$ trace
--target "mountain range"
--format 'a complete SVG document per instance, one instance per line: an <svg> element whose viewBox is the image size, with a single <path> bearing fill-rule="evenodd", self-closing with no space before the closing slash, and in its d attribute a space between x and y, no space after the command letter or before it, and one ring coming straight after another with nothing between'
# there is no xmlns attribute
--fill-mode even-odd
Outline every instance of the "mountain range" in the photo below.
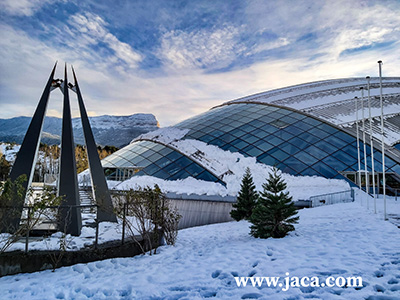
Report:
<svg viewBox="0 0 400 300"><path fill-rule="evenodd" d="M109 145L120 147L127 145L133 139L141 134L155 130L159 127L158 122L154 115L150 114L135 114L127 116L116 116L106 115L93 117L89 117L90 124L97 144L102 146ZM21 116L8 119L0 119L0 141L5 142L14 142L21 144L32 118ZM62 119L55 117L45 117L42 134L41 142L48 144L56 144L60 143L61 132L62 128ZM72 122L74 134L74 139L76 144L84 144L84 138L80 118L73 118Z"/></svg>

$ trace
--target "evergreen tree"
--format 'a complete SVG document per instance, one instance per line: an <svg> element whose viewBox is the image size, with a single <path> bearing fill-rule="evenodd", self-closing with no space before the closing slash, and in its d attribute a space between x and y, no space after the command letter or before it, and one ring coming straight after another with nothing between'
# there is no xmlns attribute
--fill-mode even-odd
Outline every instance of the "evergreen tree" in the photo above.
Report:
<svg viewBox="0 0 400 300"><path fill-rule="evenodd" d="M238 221L245 219L248 221L257 202L258 196L253 180L250 169L246 168L245 174L243 177L241 185L241 189L238 194L237 201L233 206L234 209L230 212L232 218Z"/></svg>
<svg viewBox="0 0 400 300"><path fill-rule="evenodd" d="M293 201L292 203L292 197L289 196L289 192L283 192L286 188L286 184L278 173L278 169L274 167L272 175L270 172L267 183L263 184L263 190L256 206L253 211L250 221L252 224L250 234L255 237L266 238L272 237L275 238L282 238L289 232L295 229L293 225L298 222L299 217L294 216L297 214Z"/></svg>

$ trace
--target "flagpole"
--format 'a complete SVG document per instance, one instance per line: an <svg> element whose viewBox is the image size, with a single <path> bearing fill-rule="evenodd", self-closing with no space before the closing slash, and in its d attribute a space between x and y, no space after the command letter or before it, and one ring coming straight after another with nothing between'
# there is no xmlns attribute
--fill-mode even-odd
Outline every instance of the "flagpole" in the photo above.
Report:
<svg viewBox="0 0 400 300"><path fill-rule="evenodd" d="M383 110L383 106L382 87L382 60L378 61L379 66L379 70L380 90L380 96L381 116L381 128L382 148L382 167L383 187L384 207L384 220L387 220L386 207L386 188L385 167L385 157L384 136L384 124L383 115L384 117Z"/></svg>
<svg viewBox="0 0 400 300"><path fill-rule="evenodd" d="M360 190L362 190L361 179L361 175L360 171L361 167L360 156L359 135L358 122L358 96L354 97L355 102L356 120L356 126L357 142L357 146L358 164L358 168L357 172L358 176L358 182Z"/></svg>
<svg viewBox="0 0 400 300"><path fill-rule="evenodd" d="M366 145L365 126L364 106L364 88L362 87L360 87L361 93L361 100L362 120L362 126L363 142L364 162L364 166L365 186L365 190L369 195L369 178L367 164L367 156ZM369 209L369 197L367 197L367 209Z"/></svg>
<svg viewBox="0 0 400 300"><path fill-rule="evenodd" d="M369 131L370 137L371 157L372 180L373 193L374 201L374 211L375 215L377 213L376 206L376 189L375 178L374 159L374 155L373 138L372 119L371 107L370 90L370 77L368 76L365 78L367 79L368 99L368 103L370 132Z"/></svg>

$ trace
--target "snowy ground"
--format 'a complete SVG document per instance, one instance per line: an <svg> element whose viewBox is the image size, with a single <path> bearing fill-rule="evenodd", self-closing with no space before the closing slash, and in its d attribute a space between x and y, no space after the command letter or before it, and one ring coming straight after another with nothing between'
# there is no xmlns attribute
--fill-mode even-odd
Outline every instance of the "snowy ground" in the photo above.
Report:
<svg viewBox="0 0 400 300"><path fill-rule="evenodd" d="M54 272L44 271L31 274L22 274L0 278L0 299L200 299L204 298L217 299L244 299L248 298L271 299L400 299L400 230L389 222L384 222L381 213L375 215L357 202L300 210L300 222L289 236L282 239L256 239L249 236L249 225L246 221L225 223L180 230L177 246L163 246L157 255L113 259L61 268ZM291 288L285 292L278 288L266 287L237 287L234 276L277 276L284 277L287 271L292 276L317 276L322 279L332 276L363 276L363 288ZM391 206L399 208L400 203L392 201ZM382 201L378 201L379 208Z"/></svg>

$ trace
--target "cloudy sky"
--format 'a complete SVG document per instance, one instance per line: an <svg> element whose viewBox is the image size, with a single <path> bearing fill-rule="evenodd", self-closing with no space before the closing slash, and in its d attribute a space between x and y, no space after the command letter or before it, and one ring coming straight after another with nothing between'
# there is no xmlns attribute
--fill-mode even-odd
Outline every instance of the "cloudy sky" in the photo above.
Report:
<svg viewBox="0 0 400 300"><path fill-rule="evenodd" d="M0 118L9 118L21 115L31 116L36 106L55 61L59 62L56 77L63 77L63 63L72 64L75 68L87 108L91 115L149 113L154 113L162 126L167 126L204 111L225 101L275 88L324 79L378 75L378 60L383 60L383 76L399 76L400 58L400 0L334 0L318 1L284 0L280 1L264 0L192 0L188 1L166 0L0 0ZM62 95L60 91L53 91L48 115L60 116ZM79 114L74 106L74 115Z"/></svg>

